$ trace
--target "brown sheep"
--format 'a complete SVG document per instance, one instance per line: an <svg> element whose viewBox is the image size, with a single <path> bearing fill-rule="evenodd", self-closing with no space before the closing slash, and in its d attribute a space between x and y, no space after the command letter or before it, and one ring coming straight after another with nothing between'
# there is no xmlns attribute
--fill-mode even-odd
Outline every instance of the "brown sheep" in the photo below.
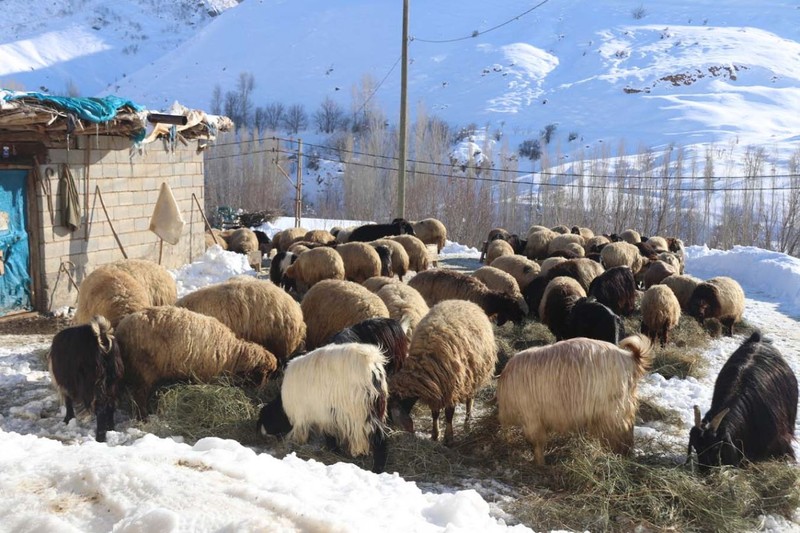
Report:
<svg viewBox="0 0 800 533"><path fill-rule="evenodd" d="M241 339L262 345L276 356L279 361L284 362L301 347L305 339L306 327L300 305L287 293L272 282L259 280L251 276L243 276L201 288L181 298L176 305L207 316L212 316L227 326Z"/></svg>
<svg viewBox="0 0 800 533"><path fill-rule="evenodd" d="M461 300L448 300L435 305L417 326L412 337L408 356L402 369L389 379L390 400L389 407L392 419L407 431L413 432L413 422L410 417L411 410L417 401L421 401L431 409L433 423L432 440L438 440L439 433L438 420L441 409L445 410L446 427L445 432L445 443L450 444L454 438L452 422L456 405L466 402L467 418L470 417L474 396L491 379L497 360L497 352L492 325L476 304Z"/></svg>
<svg viewBox="0 0 800 533"><path fill-rule="evenodd" d="M561 276L553 279L547 284L541 301L539 305L539 315L541 322L551 330L558 340L566 338L568 331L568 318L571 310L579 299L586 296L586 292L576 280L570 277Z"/></svg>
<svg viewBox="0 0 800 533"><path fill-rule="evenodd" d="M688 314L690 300L694 290L703 280L689 275L672 275L661 281L661 284L668 286L673 292L677 298L681 306L682 311Z"/></svg>
<svg viewBox="0 0 800 533"><path fill-rule="evenodd" d="M437 247L437 253L441 252L441 249L445 247L447 232L445 225L440 221L434 218L428 218L415 222L410 222L414 230L414 235L420 239L425 244L435 244Z"/></svg>
<svg viewBox="0 0 800 533"><path fill-rule="evenodd" d="M104 316L114 328L124 316L149 307L151 302L149 295L141 283L125 271L100 267L90 274L81 282L76 311L72 321L74 325L88 324L96 314Z"/></svg>
<svg viewBox="0 0 800 533"><path fill-rule="evenodd" d="M324 245L328 245L336 242L336 238L333 234L326 230L321 230L317 229L308 231L303 237L302 241L312 242Z"/></svg>
<svg viewBox="0 0 800 533"><path fill-rule="evenodd" d="M518 301L525 314L528 314L528 308L517 283L513 276L497 268L490 266L484 266L474 271L472 275L485 284L490 290L502 292Z"/></svg>
<svg viewBox="0 0 800 533"><path fill-rule="evenodd" d="M301 307L307 327L307 338L306 345L307 349L314 349L327 343L333 335L346 328L370 318L390 318L389 311L384 303L379 297L360 285L349 281L328 279L321 281L313 286L304 297L301 303Z"/></svg>
<svg viewBox="0 0 800 533"><path fill-rule="evenodd" d="M247 228L239 228L234 230L226 236L227 248L230 251L243 254L249 254L250 252L259 251L259 245L257 236L253 231Z"/></svg>
<svg viewBox="0 0 800 533"><path fill-rule="evenodd" d="M538 264L521 255L506 255L497 258L488 265L507 272L515 278L521 291L539 274L541 269Z"/></svg>
<svg viewBox="0 0 800 533"><path fill-rule="evenodd" d="M397 241L389 239L378 239L369 243L372 247L383 246L387 246L391 251L391 261L392 273L397 276L399 280L402 280L409 270L410 264L409 256L402 244Z"/></svg>
<svg viewBox="0 0 800 533"><path fill-rule="evenodd" d="M375 248L369 244L364 242L352 242L338 245L335 250L341 255L345 270L345 279L357 283L361 283L367 279L372 277L381 275L381 259Z"/></svg>
<svg viewBox="0 0 800 533"><path fill-rule="evenodd" d="M717 318L726 330L728 336L733 335L733 325L741 320L745 305L745 295L740 285L734 279L720 276L710 279L698 285L693 292L689 302L689 314L701 323L708 318Z"/></svg>
<svg viewBox="0 0 800 533"><path fill-rule="evenodd" d="M295 280L298 292L303 293L320 281L328 279L334 279L343 280L345 275L345 268L341 255L333 249L326 247L322 247L306 251L300 254L295 262L286 269L285 275L290 279Z"/></svg>
<svg viewBox="0 0 800 533"><path fill-rule="evenodd" d="M679 323L681 312L680 304L671 289L663 285L654 285L645 291L641 303L642 322L641 327L642 333L646 335L654 342L659 339L662 347L667 343L669 332Z"/></svg>
<svg viewBox="0 0 800 533"><path fill-rule="evenodd" d="M116 331L125 368L124 382L130 391L138 409L140 418L147 415L149 398L155 386L166 381L189 380L202 383L210 382L222 376L241 377L262 387L266 379L277 367L277 361L274 355L260 345L238 339L226 326L214 318L195 313L183 308L162 306L153 307L128 315L120 321Z"/></svg>
<svg viewBox="0 0 800 533"><path fill-rule="evenodd" d="M406 321L409 331L413 332L414 329L421 320L429 311L429 307L418 291L406 284L400 283L390 283L385 285L375 293L384 303L389 311L390 317L401 323Z"/></svg>
<svg viewBox="0 0 800 533"><path fill-rule="evenodd" d="M428 251L425 244L419 239L413 235L404 234L386 237L386 238L400 243L405 249L409 257L409 269L418 272L426 271L430 265L430 260Z"/></svg>
<svg viewBox="0 0 800 533"><path fill-rule="evenodd" d="M500 239L496 239L488 244L486 256L486 264L489 265L496 259L502 256L514 256L514 250L511 244L504 240Z"/></svg>

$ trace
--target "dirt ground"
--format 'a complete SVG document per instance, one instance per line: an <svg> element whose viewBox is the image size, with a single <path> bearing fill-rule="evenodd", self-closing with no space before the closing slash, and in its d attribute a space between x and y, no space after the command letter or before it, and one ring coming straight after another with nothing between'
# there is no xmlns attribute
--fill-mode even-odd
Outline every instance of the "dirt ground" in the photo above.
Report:
<svg viewBox="0 0 800 533"><path fill-rule="evenodd" d="M23 315L5 317L0 320L0 335L53 335L62 329L70 325L70 319L63 317L54 317L41 314L35 314L27 313Z"/></svg>

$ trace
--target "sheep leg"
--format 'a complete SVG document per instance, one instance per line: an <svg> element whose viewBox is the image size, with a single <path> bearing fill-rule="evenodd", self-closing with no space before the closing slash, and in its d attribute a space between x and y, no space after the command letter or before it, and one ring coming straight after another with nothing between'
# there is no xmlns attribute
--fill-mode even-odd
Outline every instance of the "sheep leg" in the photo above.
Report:
<svg viewBox="0 0 800 533"><path fill-rule="evenodd" d="M64 419L64 423L68 423L71 419L75 418L74 408L72 399L68 396L65 396L66 415Z"/></svg>
<svg viewBox="0 0 800 533"><path fill-rule="evenodd" d="M110 429L113 430L113 406L100 405L97 409L96 442L106 442L107 431Z"/></svg>
<svg viewBox="0 0 800 533"><path fill-rule="evenodd" d="M337 440L335 436L329 434L325 434L324 439L325 437L325 448L335 453L339 453L341 450L338 444Z"/></svg>
<svg viewBox="0 0 800 533"><path fill-rule="evenodd" d="M474 399L469 397L466 401L466 409L465 426L467 425L471 418L471 414L473 406Z"/></svg>
<svg viewBox="0 0 800 533"><path fill-rule="evenodd" d="M727 336L731 336L733 335L733 331L734 319L725 319L720 321L722 324L726 329L726 334Z"/></svg>
<svg viewBox="0 0 800 533"><path fill-rule="evenodd" d="M378 427L373 433L371 437L371 445L373 452L373 464L372 471L375 473L381 473L385 471L385 469L388 457L388 440L385 432Z"/></svg>
<svg viewBox="0 0 800 533"><path fill-rule="evenodd" d="M453 419L455 411L455 406L450 406L445 408L445 419L446 423L444 443L449 446L452 445L454 433L453 428Z"/></svg>
<svg viewBox="0 0 800 533"><path fill-rule="evenodd" d="M431 437L433 441L437 441L439 437L439 420L440 410L431 408L431 412L432 420L432 424Z"/></svg>

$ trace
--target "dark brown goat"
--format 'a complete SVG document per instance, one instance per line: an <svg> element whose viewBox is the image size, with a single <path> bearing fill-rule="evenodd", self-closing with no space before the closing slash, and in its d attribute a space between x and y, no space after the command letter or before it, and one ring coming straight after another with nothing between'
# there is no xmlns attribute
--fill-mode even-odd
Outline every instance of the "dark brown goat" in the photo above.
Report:
<svg viewBox="0 0 800 533"><path fill-rule="evenodd" d="M51 378L65 401L66 409L65 424L75 417L73 402L79 403L96 414L97 418L96 441L105 443L107 430L114 430L114 414L119 382L123 374L123 364L119 347L108 320L101 316L94 316L90 323L64 329L55 335L48 355Z"/></svg>

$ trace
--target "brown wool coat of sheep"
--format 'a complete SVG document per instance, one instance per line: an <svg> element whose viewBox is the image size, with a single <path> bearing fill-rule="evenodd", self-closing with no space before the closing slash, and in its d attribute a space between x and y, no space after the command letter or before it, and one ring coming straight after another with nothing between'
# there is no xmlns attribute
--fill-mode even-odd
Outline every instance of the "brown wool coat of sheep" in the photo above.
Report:
<svg viewBox="0 0 800 533"><path fill-rule="evenodd" d="M400 322L407 321L409 330L412 332L417 325L421 320L429 311L429 307L418 291L407 285L402 283L390 283L379 289L376 294L384 303L389 311L390 317Z"/></svg>
<svg viewBox="0 0 800 533"><path fill-rule="evenodd" d="M683 312L688 312L689 306L689 301L694 290L703 280L689 275L673 275L665 278L660 282L663 285L667 286L672 290L679 302Z"/></svg>
<svg viewBox="0 0 800 533"><path fill-rule="evenodd" d="M357 283L341 280L323 280L313 286L306 294L300 304L307 327L306 348L310 350L326 344L332 336L345 328L371 318L389 318L390 314L384 302L376 295Z"/></svg>
<svg viewBox="0 0 800 533"><path fill-rule="evenodd" d="M430 258L425 244L415 236L406 234L400 235L385 237L400 243L406 251L409 257L409 269L418 272L426 271L430 265Z"/></svg>
<svg viewBox="0 0 800 533"><path fill-rule="evenodd" d="M103 265L99 268L111 268L127 272L140 282L148 293L151 306L173 305L177 299L177 288L175 280L166 268L152 261L141 259L125 259Z"/></svg>
<svg viewBox="0 0 800 533"><path fill-rule="evenodd" d="M228 250L234 252L244 254L259 250L259 244L255 233L251 230L247 228L239 228L232 231L226 238L228 245Z"/></svg>
<svg viewBox="0 0 800 533"><path fill-rule="evenodd" d="M287 251L289 246L298 239L304 237L308 230L301 227L299 228L290 228L282 231L276 234L273 240L273 246L278 252Z"/></svg>
<svg viewBox="0 0 800 533"><path fill-rule="evenodd" d="M491 323L476 304L459 300L448 300L435 305L417 326L412 337L408 356L402 369L389 379L389 393L399 398L415 398L427 405L437 419L439 410L453 408L460 403L466 403L468 416L475 396L491 379L497 360L497 350ZM452 419L449 419L445 433L445 442L451 441L453 436ZM437 421L432 428L432 438L436 441L439 432Z"/></svg>
<svg viewBox="0 0 800 533"><path fill-rule="evenodd" d="M285 276L295 280L298 292L303 293L320 281L330 279L343 280L345 276L345 267L341 255L332 248L322 247L305 251L298 256L296 261L287 268Z"/></svg>
<svg viewBox="0 0 800 533"><path fill-rule="evenodd" d="M363 242L353 242L339 245L334 249L341 255L344 264L345 272L345 279L357 283L361 283L367 279L381 274L381 262L380 257L374 247L367 243Z"/></svg>
<svg viewBox="0 0 800 533"><path fill-rule="evenodd" d="M478 279L482 282L491 290L504 293L518 301L523 308L525 314L528 314L528 308L523 297L518 284L515 278L509 274L497 268L490 266L484 266L474 271L472 276Z"/></svg>
<svg viewBox="0 0 800 533"><path fill-rule="evenodd" d="M399 241L388 239L379 239L368 243L374 247L382 245L389 247L391 251L391 259L392 271L401 281L408 271L410 266L410 258L403 245Z"/></svg>
<svg viewBox="0 0 800 533"><path fill-rule="evenodd" d="M565 234L559 235L552 239L548 245L548 256L560 251L569 250L568 245L572 243L577 244L582 249L586 241L579 235L568 233Z"/></svg>
<svg viewBox="0 0 800 533"><path fill-rule="evenodd" d="M521 291L536 277L539 275L541 268L538 264L521 255L505 255L497 258L488 265L500 269L514 277Z"/></svg>
<svg viewBox="0 0 800 533"><path fill-rule="evenodd" d="M637 247L632 244L625 242L616 242L606 245L601 252L601 262L605 269L609 269L618 266L629 266L635 275L640 271L644 264L644 259L641 255Z"/></svg>
<svg viewBox="0 0 800 533"><path fill-rule="evenodd" d="M415 222L411 222L415 234L424 244L435 244L439 253L446 243L447 231L445 225L437 219L433 218L428 218Z"/></svg>
<svg viewBox="0 0 800 533"><path fill-rule="evenodd" d="M514 255L514 250L510 243L501 239L497 239L490 242L487 247L485 264L490 266L493 261L502 256L510 256Z"/></svg>
<svg viewBox="0 0 800 533"><path fill-rule="evenodd" d="M654 342L658 339L663 347L668 342L669 333L679 322L681 314L680 303L670 288L664 285L654 285L645 291L640 304L642 316L642 333L646 335Z"/></svg>
<svg viewBox="0 0 800 533"><path fill-rule="evenodd" d="M259 344L274 354L279 361L285 361L302 346L305 340L306 326L300 305L285 291L271 282L259 280L250 276L243 276L201 288L181 298L176 305L204 315L216 318L228 327L241 339Z"/></svg>
<svg viewBox="0 0 800 533"><path fill-rule="evenodd" d="M649 263L645 268L644 277L644 285L645 289L649 289L652 286L660 283L667 277L677 274L678 269L671 265L661 260L657 260Z"/></svg>
<svg viewBox="0 0 800 533"><path fill-rule="evenodd" d="M161 382L184 380L201 383L211 382L220 377L228 376L245 378L259 385L263 385L268 377L277 367L277 361L274 355L260 345L238 339L231 330L215 318L199 314L180 307L161 306L148 308L125 317L115 329L126 371L124 381L131 393L141 416L147 416L147 404L154 387Z"/></svg>
<svg viewBox="0 0 800 533"><path fill-rule="evenodd" d="M398 280L394 278L390 278L385 276L375 276L366 280L361 284L368 290L373 293L376 293L385 286L391 284L403 283Z"/></svg>
<svg viewBox="0 0 800 533"><path fill-rule="evenodd" d="M550 243L558 234L546 228L542 230L529 233L526 245L524 250L524 254L527 258L540 260L547 257Z"/></svg>
<svg viewBox="0 0 800 533"><path fill-rule="evenodd" d="M630 229L626 229L619 234L619 238L623 239L621 240L630 244L635 244L641 242L641 236L636 230Z"/></svg>
<svg viewBox="0 0 800 533"><path fill-rule="evenodd" d="M551 280L547 285L538 310L541 322L547 326L555 334L558 339L564 338L567 319L572 308L577 300L586 296L586 292L576 280L570 277L560 276Z"/></svg>
<svg viewBox="0 0 800 533"><path fill-rule="evenodd" d="M124 316L146 308L150 306L150 298L143 285L130 274L124 271L102 267L95 270L86 277L80 285L80 289L76 311L72 321L74 325L88 324L95 315L105 316L114 328Z"/></svg>
<svg viewBox="0 0 800 533"><path fill-rule="evenodd" d="M304 241L312 242L325 245L332 243L336 241L336 237L327 230L311 230L306 233L303 238Z"/></svg>

